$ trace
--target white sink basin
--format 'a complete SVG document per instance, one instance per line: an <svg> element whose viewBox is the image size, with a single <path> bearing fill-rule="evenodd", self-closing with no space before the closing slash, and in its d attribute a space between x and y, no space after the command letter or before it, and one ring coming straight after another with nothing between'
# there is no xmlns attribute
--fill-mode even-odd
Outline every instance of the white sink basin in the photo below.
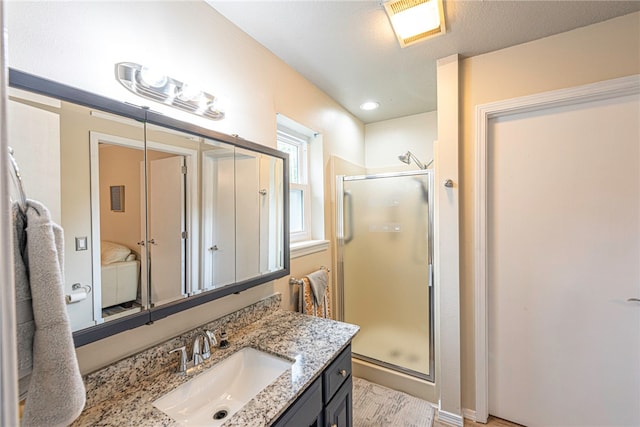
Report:
<svg viewBox="0 0 640 427"><path fill-rule="evenodd" d="M238 351L177 388L153 402L153 405L183 425L200 426L220 426L254 397L283 373L291 368L294 362L252 348L247 347Z"/></svg>

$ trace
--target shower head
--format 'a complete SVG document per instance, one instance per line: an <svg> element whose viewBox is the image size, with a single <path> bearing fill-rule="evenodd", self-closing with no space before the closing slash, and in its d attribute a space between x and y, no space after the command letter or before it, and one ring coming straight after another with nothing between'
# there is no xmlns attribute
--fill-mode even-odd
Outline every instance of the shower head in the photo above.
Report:
<svg viewBox="0 0 640 427"><path fill-rule="evenodd" d="M401 162L408 164L410 164L410 152L407 152L407 153L399 155L398 158Z"/></svg>
<svg viewBox="0 0 640 427"><path fill-rule="evenodd" d="M421 169L426 169L433 163L433 159L425 166L414 154L409 151L407 151L407 152L398 156L398 159L409 166L410 163L412 159L416 165Z"/></svg>

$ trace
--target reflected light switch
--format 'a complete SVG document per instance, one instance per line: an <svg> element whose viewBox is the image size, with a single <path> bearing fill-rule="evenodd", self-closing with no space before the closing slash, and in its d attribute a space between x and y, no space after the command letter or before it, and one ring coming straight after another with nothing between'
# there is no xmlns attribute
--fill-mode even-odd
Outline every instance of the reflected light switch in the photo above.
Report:
<svg viewBox="0 0 640 427"><path fill-rule="evenodd" d="M75 243L76 251L83 251L87 250L87 238L86 236L84 237L76 237L75 239Z"/></svg>

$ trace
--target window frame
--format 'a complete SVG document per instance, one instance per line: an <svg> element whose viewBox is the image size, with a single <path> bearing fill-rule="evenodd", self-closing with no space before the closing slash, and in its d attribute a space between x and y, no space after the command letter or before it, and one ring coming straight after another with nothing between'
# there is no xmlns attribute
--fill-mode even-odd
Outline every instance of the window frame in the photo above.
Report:
<svg viewBox="0 0 640 427"><path fill-rule="evenodd" d="M312 194L309 173L309 151L310 137L295 131L288 127L278 124L277 129L277 148L281 150L281 144L287 144L297 147L297 162L290 158L290 165L298 164L297 177L291 171L290 176L290 191L300 191L302 194L303 208L302 221L302 230L298 231L293 231L289 230L291 242L297 242L308 241L312 239L312 214L311 204ZM290 193L290 201L294 200ZM290 223L294 222L290 220Z"/></svg>

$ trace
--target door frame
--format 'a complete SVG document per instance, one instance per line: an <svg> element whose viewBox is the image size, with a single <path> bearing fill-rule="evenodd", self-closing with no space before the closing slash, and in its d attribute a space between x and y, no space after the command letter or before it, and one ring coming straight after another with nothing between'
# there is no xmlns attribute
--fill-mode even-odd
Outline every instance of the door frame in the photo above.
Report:
<svg viewBox="0 0 640 427"><path fill-rule="evenodd" d="M188 259L198 253L199 237L199 230L197 226L199 213L197 208L199 188L197 182L197 177L199 173L197 151L193 149L151 141L143 141L95 131L90 131L90 169L91 219L92 229L91 236L92 242L100 242L99 157L98 147L101 142L123 147L142 150L150 149L167 153L184 156L187 168L186 179L187 192L183 195L186 201L185 226L189 242L185 248L184 259ZM94 250L92 254L92 272L94 288L93 297L94 310L93 315L93 321L97 324L105 323L101 313L101 305L100 252ZM198 265L185 268L185 290L190 296L199 277ZM146 255L143 250L141 254L141 283L146 267ZM149 296L148 287L142 286L142 300L148 300ZM142 195L141 202L146 205L146 195ZM143 237L146 236L146 223L142 231ZM145 180L140 181L143 189L146 185ZM141 213L146 216L146 209L142 209Z"/></svg>
<svg viewBox="0 0 640 427"><path fill-rule="evenodd" d="M101 242L100 217L100 197L99 174L99 143L106 143L122 147L141 150L144 152L144 141L93 131L89 131L90 157L90 193L91 215L91 236L92 278L93 290L92 294L93 312L93 321L96 326L105 322L102 316L102 295L101 272L101 259L100 246ZM142 297L143 301L147 298L145 290L143 286L142 291L143 295Z"/></svg>
<svg viewBox="0 0 640 427"><path fill-rule="evenodd" d="M6 57L6 37L3 31L0 38L0 160L3 167L0 173L0 244L0 279L3 285L0 290L0 332L3 338L0 345L0 425L16 425L19 419L18 410L18 372L15 297L15 291L14 276L12 272L13 264L12 230L11 203L9 195L10 177L10 171L4 166L9 164L8 154L7 115L8 83ZM0 2L0 22L5 22L4 2Z"/></svg>
<svg viewBox="0 0 640 427"><path fill-rule="evenodd" d="M475 367L476 421L486 423L489 413L489 397L488 318L488 240L487 236L488 228L487 222L488 202L488 162L487 158L489 134L489 120L500 117L557 107L572 105L630 95L640 94L640 74L625 77L521 97L476 106L475 153L475 191L474 204L475 208L474 223L475 256L474 269L475 291Z"/></svg>

